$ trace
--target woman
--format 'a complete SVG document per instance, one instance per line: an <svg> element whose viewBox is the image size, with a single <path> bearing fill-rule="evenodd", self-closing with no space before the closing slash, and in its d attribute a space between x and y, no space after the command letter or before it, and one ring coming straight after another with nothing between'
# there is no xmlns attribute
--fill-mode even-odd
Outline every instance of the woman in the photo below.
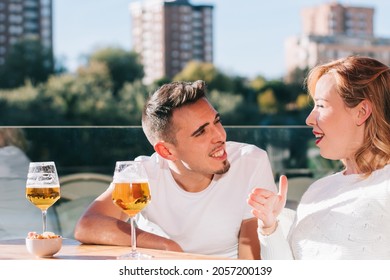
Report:
<svg viewBox="0 0 390 280"><path fill-rule="evenodd" d="M390 104L390 71L389 67L372 58L355 56L350 56L312 69L308 76L307 83L309 93L314 100L314 108L306 119L306 124L312 127L322 157L333 160L342 160L345 170L321 179L312 184L303 196L297 210L294 221L288 233L282 233L282 227L278 225L278 217L285 205L287 190L287 180L285 176L281 177L278 195L263 189L257 188L250 194L248 202L253 208L252 212L259 220L258 234L261 244L262 259L390 259Z"/></svg>
<svg viewBox="0 0 390 280"><path fill-rule="evenodd" d="M25 137L23 129L6 127L0 129L0 240L4 239L25 238L30 231L40 231L42 227L42 222L41 211L33 205L26 199L25 188L30 160L25 153L28 147L28 142ZM51 230L57 230L55 218L49 208L48 215L48 228Z"/></svg>

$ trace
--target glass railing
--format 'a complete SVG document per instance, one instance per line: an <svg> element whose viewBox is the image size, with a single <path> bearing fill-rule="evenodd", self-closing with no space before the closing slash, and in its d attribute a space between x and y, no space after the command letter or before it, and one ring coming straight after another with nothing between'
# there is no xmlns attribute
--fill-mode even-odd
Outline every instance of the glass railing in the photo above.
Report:
<svg viewBox="0 0 390 280"><path fill-rule="evenodd" d="M149 155L153 153L153 149L144 135L141 127L135 126L113 126L107 127L98 126L62 127L12 127L23 130L29 146L25 152L30 161L55 161L60 178L68 177L74 174L82 173L102 175L109 179L112 175L116 161L132 159L139 155ZM226 129L228 141L237 141L253 144L267 151L276 180L280 174L285 174L290 178L292 187L295 178L304 179L295 181L301 188L296 187L297 192L289 194L292 201L291 208L294 208L302 193L312 181L317 178L336 171L341 167L338 162L323 159L314 143L315 139L310 128L306 126L227 126ZM86 189L82 195L83 200L72 206L66 206L65 202L77 199L76 193L80 193L81 185L67 191L67 198L64 194L50 211L54 212L52 222L53 231L59 231L70 237L76 220L92 199L102 192L102 189L92 188L92 186L102 185L103 191L107 184L102 178L95 178L93 182L89 182L90 187ZM16 208L23 203L25 204L24 191L27 170L16 179L14 175L8 176L7 172L13 173L12 168L6 166L12 162L17 165L18 160L14 157L10 160L2 159L0 154L0 192L2 199L8 199L8 203L0 203L0 219L5 212L13 214L9 210L10 205ZM12 202L10 188L24 202ZM25 211L36 211L39 216L39 211L27 203ZM16 222L20 219L8 215L5 219L12 219ZM0 221L0 240L2 230ZM62 223L61 219L70 223ZM290 187L289 192L295 189Z"/></svg>
<svg viewBox="0 0 390 280"><path fill-rule="evenodd" d="M59 173L64 175L79 172L94 172L112 175L114 165L117 160L131 159L139 155L150 155L154 151L144 135L141 126L111 126L107 127L101 126L61 126L59 127L16 127L23 129L28 143L28 148L26 152L31 161L40 161L51 160L56 162ZM253 144L267 151L276 177L283 172L292 176L303 174L318 177L331 173L340 168L338 163L322 159L317 148L314 144L315 140L310 128L306 126L226 126L228 140Z"/></svg>

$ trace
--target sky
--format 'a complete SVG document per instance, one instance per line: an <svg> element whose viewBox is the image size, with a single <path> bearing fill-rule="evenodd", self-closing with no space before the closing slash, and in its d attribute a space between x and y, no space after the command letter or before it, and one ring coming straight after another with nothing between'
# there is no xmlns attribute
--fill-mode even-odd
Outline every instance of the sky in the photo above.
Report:
<svg viewBox="0 0 390 280"><path fill-rule="evenodd" d="M301 35L301 19L300 12L302 8L330 2L325 0L274 0L270 1L256 0L189 0L193 4L214 4L214 65L226 73L250 78L260 75L270 79L283 77L285 70L284 42L287 37ZM138 0L53 0L54 32L54 51L56 59L63 63L68 70L72 71L85 61L85 57L97 48L104 47L120 47L128 50L132 50L131 33L131 20L128 6L132 2L138 2ZM345 0L337 2L345 5L371 7L375 8L374 19L374 36L390 38L390 0Z"/></svg>

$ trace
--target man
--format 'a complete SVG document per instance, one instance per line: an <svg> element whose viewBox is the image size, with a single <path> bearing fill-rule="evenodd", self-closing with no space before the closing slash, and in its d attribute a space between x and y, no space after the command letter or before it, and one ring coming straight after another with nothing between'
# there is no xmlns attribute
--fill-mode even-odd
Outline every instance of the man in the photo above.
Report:
<svg viewBox="0 0 390 280"><path fill-rule="evenodd" d="M247 196L255 186L263 187L276 192L273 176L266 152L252 145L226 141L226 133L221 123L220 116L207 100L205 82L197 81L193 83L175 82L161 86L148 100L143 111L142 124L144 132L156 152L151 156L136 158L143 162L148 174L152 197L151 203L143 210L137 234L137 246L142 247L180 251L243 259L255 259L259 257L259 244L256 231L257 222L246 202ZM92 204L76 226L75 238L84 243L130 245L130 225L126 223L127 217L111 201L112 186Z"/></svg>

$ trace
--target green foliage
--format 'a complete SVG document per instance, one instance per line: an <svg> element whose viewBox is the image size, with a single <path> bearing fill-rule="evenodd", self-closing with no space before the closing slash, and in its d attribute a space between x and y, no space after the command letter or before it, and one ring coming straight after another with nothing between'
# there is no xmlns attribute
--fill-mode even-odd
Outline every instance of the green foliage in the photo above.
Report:
<svg viewBox="0 0 390 280"><path fill-rule="evenodd" d="M287 104L295 100L295 95L294 97L295 92L291 91L291 87L283 82L281 81L274 80L272 81L266 82L264 86L260 89L260 92L264 92L268 90L271 90L275 96L275 97L278 101L280 109L281 108L282 108Z"/></svg>
<svg viewBox="0 0 390 280"><path fill-rule="evenodd" d="M305 109L311 106L311 100L308 94L301 94L297 96L296 102L297 108L301 110Z"/></svg>
<svg viewBox="0 0 390 280"><path fill-rule="evenodd" d="M6 91L0 91L0 118L1 122L0 125L40 125L63 124L62 117L62 113L57 110L52 104L51 100L50 100L44 96L43 86L33 87L29 82L24 86L19 88Z"/></svg>
<svg viewBox="0 0 390 280"><path fill-rule="evenodd" d="M164 78L161 78L153 82L152 87L154 88L158 88L167 83L170 83L172 80L167 77L162 77Z"/></svg>
<svg viewBox="0 0 390 280"><path fill-rule="evenodd" d="M259 110L261 113L270 114L275 114L278 110L278 103L273 90L272 89L268 89L258 95L258 100Z"/></svg>
<svg viewBox="0 0 390 280"><path fill-rule="evenodd" d="M16 89L4 90L0 90L0 125L26 125L26 115L29 115L31 105L38 96L38 89L32 86L31 83L26 83L26 85L22 87Z"/></svg>
<svg viewBox="0 0 390 280"><path fill-rule="evenodd" d="M117 103L116 109L116 113L124 119L126 119L126 123L129 125L140 125L141 123L142 111L146 100L148 96L148 91L147 86L143 85L141 81L136 81L132 83L126 83L120 92L118 97L122 101Z"/></svg>
<svg viewBox="0 0 390 280"><path fill-rule="evenodd" d="M107 66L111 79L113 83L113 93L115 96L122 87L125 82L132 82L139 79L142 79L144 75L143 66L139 63L139 59L138 55L134 52L130 52L120 48L108 47L106 48L102 48L91 54L89 58L89 63L91 64L95 62L103 63Z"/></svg>
<svg viewBox="0 0 390 280"><path fill-rule="evenodd" d="M115 106L115 101L112 96L112 84L107 67L103 64L94 62L87 67L78 68L77 75L65 74L56 76L50 78L44 89L44 97L60 112L62 112L63 116L67 123L82 125L107 124L111 123L111 111Z"/></svg>
<svg viewBox="0 0 390 280"><path fill-rule="evenodd" d="M206 83L210 91L215 89L222 91L232 91L233 87L232 80L227 76L216 68L213 64L196 61L190 61L183 70L176 75L173 79L175 81L189 81L204 80Z"/></svg>
<svg viewBox="0 0 390 280"><path fill-rule="evenodd" d="M41 83L46 81L50 75L54 73L54 66L52 54L52 50L44 47L39 40L33 39L26 39L17 42L10 49L5 59L5 63L0 69L0 88L15 88L23 85L26 81L30 81L34 85Z"/></svg>
<svg viewBox="0 0 390 280"><path fill-rule="evenodd" d="M309 68L307 67L303 69L302 69L298 67L292 71L290 72L288 77L286 77L286 82L290 84L294 84L303 85L305 81L305 77L306 78L309 71Z"/></svg>
<svg viewBox="0 0 390 280"><path fill-rule="evenodd" d="M149 87L142 83L143 71L136 54L115 48L100 49L91 55L87 65L79 68L75 73L64 73L47 76L48 80L41 82L29 78L24 80L17 88L0 90L0 125L37 126L87 125L98 126L140 125L143 107L149 94L163 84L170 82L169 78L162 78ZM210 101L220 114L224 125L304 125L306 116L311 109L308 97L300 83L286 83L278 80L268 81L263 77L259 76L252 80L236 76L228 76L209 63L203 63L192 61L173 80L194 81L200 79L205 80L208 86L208 94ZM56 135L48 135L52 130L41 129L30 131L29 138L34 139L35 146L31 150L31 157L43 160L56 158L67 166L74 166L76 161L80 165L95 166L114 164L114 159L126 158L140 154L148 154L152 152L152 148L147 142L141 129L135 134L122 129L116 133L105 131L101 128L87 132L83 128L78 132L59 128ZM285 139L306 139L313 135L307 130L310 135L294 135L294 131L279 130L280 134L258 136L258 141L265 145L271 144L289 151L288 162L283 164L290 168L299 168L307 165L306 148L302 141L289 140L287 145ZM244 140L251 139L244 130L239 129L235 136ZM110 151L106 153L96 153L97 150ZM235 135L228 134L230 140ZM84 147L82 153L78 148ZM99 141L104 138L110 141ZM108 143L116 143L115 147ZM109 172L113 172L110 165Z"/></svg>
<svg viewBox="0 0 390 280"><path fill-rule="evenodd" d="M221 115L223 118L224 123L233 115L237 114L237 109L239 105L243 103L243 97L238 95L234 95L231 93L222 92L215 90L214 90L209 93L209 98L210 102Z"/></svg>
<svg viewBox="0 0 390 280"><path fill-rule="evenodd" d="M0 91L0 123L6 125L140 125L143 106L148 95L163 84L170 82L169 78L162 78L150 86L142 85L143 72L142 66L138 61L138 57L135 53L111 47L98 50L91 54L86 66L79 67L75 73L58 73L50 76L46 82L37 83L30 79L24 81L17 89ZM224 124L231 125L252 125L265 124L269 125L286 124L304 124L304 120L310 107L303 97L306 95L301 84L295 83L287 84L280 80L267 81L264 77L258 76L251 80L237 76L228 76L210 63L192 61L172 80L194 81L200 79L206 81L211 102L222 116Z"/></svg>
<svg viewBox="0 0 390 280"><path fill-rule="evenodd" d="M23 86L19 88L15 89L8 89L0 90L0 100L7 103L12 106L23 107L25 107L29 105L27 104L36 98L37 98L38 91L37 88L32 85L31 82L25 82L27 83Z"/></svg>
<svg viewBox="0 0 390 280"><path fill-rule="evenodd" d="M258 96L257 100L259 105L259 110L262 112L275 114L276 113L282 113L297 108L296 103L297 98L301 94L303 89L302 86L295 84L287 84L282 81L276 80L265 82L258 92Z"/></svg>
<svg viewBox="0 0 390 280"><path fill-rule="evenodd" d="M261 76L258 76L256 77L250 81L250 85L253 90L258 91L259 91L263 88L266 83L267 82L265 78Z"/></svg>
<svg viewBox="0 0 390 280"><path fill-rule="evenodd" d="M239 95L229 92L222 92L214 90L209 93L209 99L211 103L214 107L221 115L222 121L225 125L235 125L239 124L244 125L257 124L256 121L258 115L257 108L256 104L250 104L246 103L243 95Z"/></svg>

